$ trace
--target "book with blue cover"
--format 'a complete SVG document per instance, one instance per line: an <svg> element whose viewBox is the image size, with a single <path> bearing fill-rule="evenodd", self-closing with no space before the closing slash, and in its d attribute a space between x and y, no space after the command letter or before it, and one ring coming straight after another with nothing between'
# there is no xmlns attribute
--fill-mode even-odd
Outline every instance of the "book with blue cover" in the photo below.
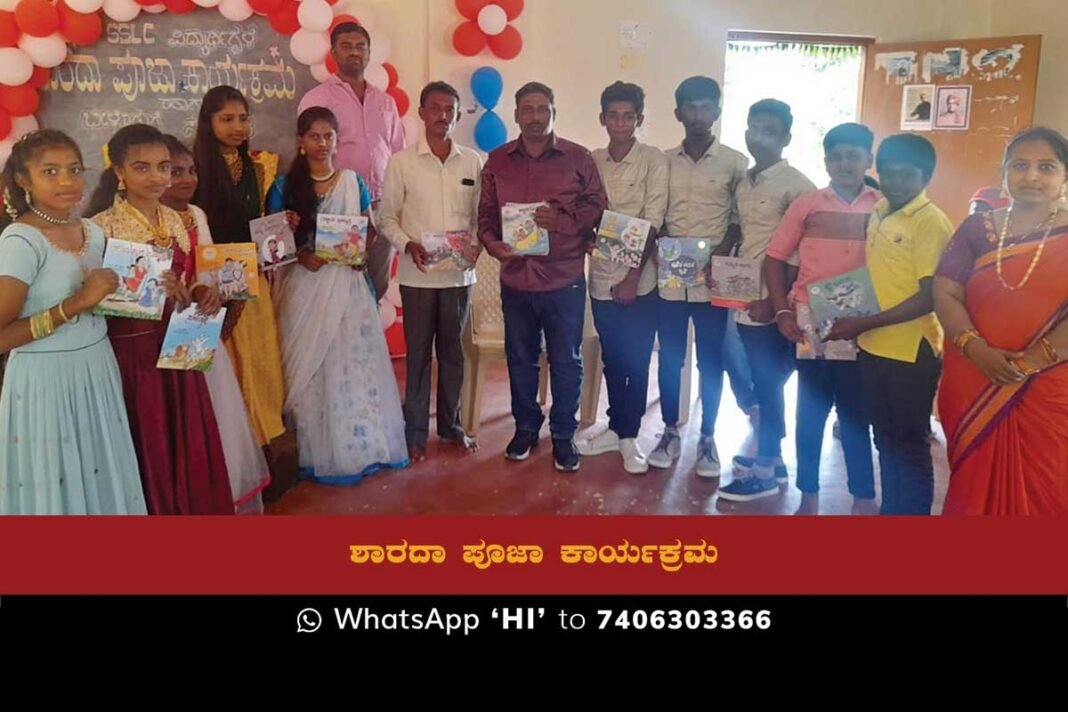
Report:
<svg viewBox="0 0 1068 712"><path fill-rule="evenodd" d="M511 245L515 252L525 255L547 255L549 251L549 235L548 231L536 225L534 217L537 208L548 205L544 203L532 203L528 204L506 203L501 209L502 238L505 243Z"/></svg>
<svg viewBox="0 0 1068 712"><path fill-rule="evenodd" d="M807 289L815 327L821 338L825 338L836 320L844 318L868 316L879 313L880 309L869 272L865 266L852 271L810 284Z"/></svg>
<svg viewBox="0 0 1068 712"><path fill-rule="evenodd" d="M702 238L668 237L661 237L658 242L658 280L660 289L681 288L691 288L705 285L705 272L710 260L712 245L710 240Z"/></svg>
<svg viewBox="0 0 1068 712"><path fill-rule="evenodd" d="M179 370L208 371L212 365L215 353L219 346L222 327L227 308L222 308L214 315L209 317L199 313L197 305L193 304L182 311L174 311L171 316L157 364L157 368Z"/></svg>
<svg viewBox="0 0 1068 712"><path fill-rule="evenodd" d="M173 254L170 249L159 248L149 244L109 238L106 245L102 268L114 270L120 280L118 289L99 303L93 310L98 315L133 318L158 321L162 318L166 296L162 281L163 273L171 268Z"/></svg>
<svg viewBox="0 0 1068 712"><path fill-rule="evenodd" d="M363 264L366 258L366 250L369 220L363 216L336 215L320 213L317 217L315 251L316 256L327 262L355 266Z"/></svg>

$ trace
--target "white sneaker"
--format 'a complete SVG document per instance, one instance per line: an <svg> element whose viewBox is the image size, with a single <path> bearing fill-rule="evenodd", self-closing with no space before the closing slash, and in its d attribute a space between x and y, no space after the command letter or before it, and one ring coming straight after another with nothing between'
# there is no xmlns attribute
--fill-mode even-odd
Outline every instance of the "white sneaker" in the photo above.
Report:
<svg viewBox="0 0 1068 712"><path fill-rule="evenodd" d="M649 464L644 454L641 450L635 438L628 438L620 440L620 451L622 455L624 468L626 472L633 474L642 474L648 471Z"/></svg>
<svg viewBox="0 0 1068 712"><path fill-rule="evenodd" d="M648 456L647 461L650 466L663 469L671 467L674 462L679 456L681 452L681 441L677 428L668 428L660 437L658 444Z"/></svg>
<svg viewBox="0 0 1068 712"><path fill-rule="evenodd" d="M620 440L617 434L613 431L609 429L592 438L578 442L576 446L580 455L585 456L592 456L620 451Z"/></svg>
<svg viewBox="0 0 1068 712"><path fill-rule="evenodd" d="M721 474L721 468L717 449L713 438L709 436L702 436L698 445L698 454L696 474L701 477L710 478L718 478Z"/></svg>

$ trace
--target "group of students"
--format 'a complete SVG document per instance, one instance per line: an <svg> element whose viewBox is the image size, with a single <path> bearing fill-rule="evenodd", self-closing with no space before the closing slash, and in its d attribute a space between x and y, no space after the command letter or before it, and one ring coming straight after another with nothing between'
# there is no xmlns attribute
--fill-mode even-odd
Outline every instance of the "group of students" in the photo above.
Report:
<svg viewBox="0 0 1068 712"><path fill-rule="evenodd" d="M313 254L316 213L369 217L370 196L355 172L333 168L338 120L320 106L303 111L297 121L298 154L287 174L278 178L277 155L249 150L249 104L238 90L222 85L205 93L192 149L150 126L137 124L121 128L106 144L107 166L82 218L76 212L85 192L83 155L76 142L59 131L42 128L15 142L2 174L5 209L0 247L0 353L8 354L0 397L0 514L225 514L262 512L262 491L271 481L264 449L290 426L296 430L303 473L310 478L341 478L368 471L367 464L404 466L406 458L399 398L370 283L358 268L324 263ZM298 265L270 279L260 271L259 299L224 302L217 288L197 281L197 245L251 242L249 220L285 210L299 249ZM160 321L100 316L93 309L118 287L118 275L101 265L110 239L150 244L170 251L172 263L161 279L167 305ZM221 347L207 373L156 368L171 313L192 306L209 316L226 307Z"/></svg>
<svg viewBox="0 0 1068 712"><path fill-rule="evenodd" d="M781 156L791 139L791 107L770 98L750 108L745 143L754 161L717 141L711 129L720 116L720 86L710 77L690 77L675 89L676 116L686 132L681 145L664 152L636 141L644 110L644 92L618 81L600 96L608 146L592 153L555 135L553 90L532 82L515 94L520 137L482 159L450 138L460 114L458 92L443 81L429 84L419 97L425 135L390 160L378 217L362 177L334 166L338 120L322 106L302 110L297 123L298 157L277 181L277 158L249 150L249 105L237 90L220 86L205 94L193 150L143 124L123 128L108 142L109 165L82 221L72 217L84 190L80 149L59 131L37 130L17 142L2 174L8 225L0 238L0 352L10 354L0 398L0 513L223 513L258 510L269 475L262 448L290 427L295 428L302 473L323 482L352 483L379 469L426 458L431 352L439 357L438 434L470 451L478 447L459 426L460 344L481 247L500 262L505 341L516 433L504 455L522 461L536 445L545 416L536 402L539 353L547 350L554 395L550 423L556 469L577 471L581 457L618 452L628 473L671 467L680 455L680 386L689 326L693 322L702 407L696 474L721 477L714 432L722 387L727 326L734 321L747 357L759 412L756 456L732 458L733 479L717 495L738 502L778 495L789 477L780 446L786 434L784 386L798 371L797 476L804 511L818 512L819 473L826 418L837 410L854 511L928 515L934 499L929 419L937 390L953 474L944 510L955 513L1064 513L1068 507L1068 384L1061 354L1068 354L1068 293L1060 276L1068 265L1068 142L1053 129L1033 128L1011 140L1003 163L1009 208L970 217L957 230L924 192L936 169L935 148L918 133L890 136L875 151L872 131L854 122L832 128L823 140L830 185L820 190ZM216 289L196 282L196 245L250 241L248 220L285 210L298 245L299 263L261 280L259 300L225 303L224 344L208 374L155 368L166 323L99 317L92 308L117 287L117 276L99 266L108 237L171 248L175 262L163 282L169 310L193 303L210 315L224 305ZM359 269L324 263L314 254L316 214L365 215L402 254L401 281L409 355L404 412L378 318L374 289ZM709 240L716 256L734 254L762 263L761 298L739 311L712 306L708 286L657 288L657 237ZM869 272L881 312L836 322L825 340L856 340L857 360L795 359L810 284L860 268ZM604 358L610 427L592 439L574 443L587 282ZM648 220L653 226L638 268L587 255L605 209ZM502 239L500 208L510 203L540 203L533 220L549 232L549 255L520 255ZM658 382L664 431L647 457L638 445L654 340L659 342ZM464 269L432 271L422 241L429 233L471 232ZM882 503L877 508L870 433L880 457ZM879 189L867 174L874 163Z"/></svg>

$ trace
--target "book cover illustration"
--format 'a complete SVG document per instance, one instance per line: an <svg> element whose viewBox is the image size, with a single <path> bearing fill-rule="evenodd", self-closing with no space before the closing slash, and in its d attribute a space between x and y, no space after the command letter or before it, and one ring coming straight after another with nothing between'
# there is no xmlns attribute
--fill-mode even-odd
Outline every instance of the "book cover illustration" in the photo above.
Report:
<svg viewBox="0 0 1068 712"><path fill-rule="evenodd" d="M171 250L158 248L150 244L126 241L119 239L108 239L101 267L113 270L119 278L119 288L99 303L94 309L95 314L160 321L162 317L166 296L161 277L171 266L173 255Z"/></svg>
<svg viewBox="0 0 1068 712"><path fill-rule="evenodd" d="M421 237L421 244L427 253L425 266L428 271L442 271L465 270L474 266L465 255L464 250L470 247L472 243L469 231L447 231L445 232L426 232Z"/></svg>
<svg viewBox="0 0 1068 712"><path fill-rule="evenodd" d="M296 261L297 253L294 236L290 228L285 212L282 212L251 220L249 224L251 237L257 248L259 265L265 271L271 271Z"/></svg>
<svg viewBox="0 0 1068 712"><path fill-rule="evenodd" d="M808 288L809 302L818 333L825 339L836 320L849 317L867 316L879 313L880 309L868 270L864 267L810 284Z"/></svg>
<svg viewBox="0 0 1068 712"><path fill-rule="evenodd" d="M713 256L710 261L710 280L708 285L711 295L711 303L716 306L738 309L744 309L751 302L760 300L761 296L760 263L755 260L737 257Z"/></svg>
<svg viewBox="0 0 1068 712"><path fill-rule="evenodd" d="M353 266L362 265L365 260L369 218L362 216L338 215L321 213L317 215L315 255L327 262Z"/></svg>
<svg viewBox="0 0 1068 712"><path fill-rule="evenodd" d="M526 255L545 255L549 253L549 236L548 231L537 226L534 219L534 214L538 207L546 206L546 203L537 203L525 204L507 203L501 208L502 238L504 242L512 246L516 252Z"/></svg>
<svg viewBox="0 0 1068 712"><path fill-rule="evenodd" d="M804 360L822 359L826 360L857 361L858 349L855 342L846 340L824 341L819 332L815 318L811 309L808 305L798 304L796 308L797 323L805 338L796 345L796 358Z"/></svg>
<svg viewBox="0 0 1068 712"><path fill-rule="evenodd" d="M208 245L198 245L196 249L197 280L205 284L216 287L223 301L255 299L259 297L259 286L257 248L252 242Z"/></svg>
<svg viewBox="0 0 1068 712"><path fill-rule="evenodd" d="M595 255L618 263L630 268L637 268L641 266L641 260L651 228L651 222L612 211L605 211L598 229Z"/></svg>
<svg viewBox="0 0 1068 712"><path fill-rule="evenodd" d="M216 350L219 346L221 331L226 311L225 307L211 317L200 314L196 304L188 306L184 311L174 311L170 319L157 365L160 369L207 371L211 368Z"/></svg>
<svg viewBox="0 0 1068 712"><path fill-rule="evenodd" d="M658 279L660 288L689 288L703 286L705 282L705 270L709 263L711 251L711 242L706 239L663 237L658 242Z"/></svg>

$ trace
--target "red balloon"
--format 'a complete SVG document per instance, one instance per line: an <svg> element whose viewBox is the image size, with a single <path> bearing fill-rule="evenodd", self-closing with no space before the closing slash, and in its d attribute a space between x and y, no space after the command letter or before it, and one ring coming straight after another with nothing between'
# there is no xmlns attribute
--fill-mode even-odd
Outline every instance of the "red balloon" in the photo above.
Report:
<svg viewBox="0 0 1068 712"><path fill-rule="evenodd" d="M27 84L35 88L43 88L49 83L52 69L36 66L34 66L32 75Z"/></svg>
<svg viewBox="0 0 1068 712"><path fill-rule="evenodd" d="M491 0L456 0L456 6L461 15L470 20L476 20L481 9L488 4L490 4Z"/></svg>
<svg viewBox="0 0 1068 712"><path fill-rule="evenodd" d="M20 35L20 31L16 23L14 14L6 11L0 11L0 47L11 47L16 46Z"/></svg>
<svg viewBox="0 0 1068 712"><path fill-rule="evenodd" d="M332 32L337 26L345 22L351 22L359 25L360 23L356 17L350 14L340 14L335 17L330 26L328 32Z"/></svg>
<svg viewBox="0 0 1068 712"><path fill-rule="evenodd" d="M523 42L521 34L515 27L508 25L500 34L488 37L488 45L492 52L498 57L505 60L509 60L513 59L520 54L523 46Z"/></svg>
<svg viewBox="0 0 1068 712"><path fill-rule="evenodd" d="M524 0L493 0L493 3L505 10L508 20L511 21L515 20L522 12L524 8Z"/></svg>
<svg viewBox="0 0 1068 712"><path fill-rule="evenodd" d="M332 53L328 53L325 58L324 63L327 70L332 74L337 74L338 68L336 61L333 56Z"/></svg>
<svg viewBox="0 0 1068 712"><path fill-rule="evenodd" d="M5 111L0 108L0 140L7 138L10 134L12 129L12 120L10 115Z"/></svg>
<svg viewBox="0 0 1068 712"><path fill-rule="evenodd" d="M36 89L25 84L20 86L0 86L0 110L6 112L12 116L19 117L35 114L39 106L39 96Z"/></svg>
<svg viewBox="0 0 1068 712"><path fill-rule="evenodd" d="M393 98L397 105L398 113L402 117L406 115L410 107L410 101L408 95L403 90L395 86L387 90L387 93Z"/></svg>
<svg viewBox="0 0 1068 712"><path fill-rule="evenodd" d="M45 37L57 31L59 24L59 18L56 8L46 0L21 0L15 9L14 14L16 24L23 33L37 37Z"/></svg>
<svg viewBox="0 0 1068 712"><path fill-rule="evenodd" d="M196 9L198 7L190 0L164 0L164 3L168 10L176 14L182 14L190 12Z"/></svg>
<svg viewBox="0 0 1068 712"><path fill-rule="evenodd" d="M103 31L103 23L99 13L93 13L85 14L76 12L61 2L57 7L59 16L59 31L67 40L76 45L91 45L99 39Z"/></svg>
<svg viewBox="0 0 1068 712"><path fill-rule="evenodd" d="M466 56L474 56L483 50L487 44L487 37L480 29L475 21L467 21L458 26L454 32L453 37L453 46L459 54Z"/></svg>
<svg viewBox="0 0 1068 712"><path fill-rule="evenodd" d="M269 23L275 31L285 35L293 35L300 27L299 21L297 17L297 13L299 9L299 3L292 0L286 0L281 10L268 16Z"/></svg>
<svg viewBox="0 0 1068 712"><path fill-rule="evenodd" d="M148 6L158 4L159 0L135 0L136 3L142 6Z"/></svg>
<svg viewBox="0 0 1068 712"><path fill-rule="evenodd" d="M248 0L249 6L256 12L262 15L270 15L280 10L283 4L283 0Z"/></svg>
<svg viewBox="0 0 1068 712"><path fill-rule="evenodd" d="M397 85L399 78L396 68L390 63L383 63L383 67L387 73L388 77L388 87L391 88Z"/></svg>

